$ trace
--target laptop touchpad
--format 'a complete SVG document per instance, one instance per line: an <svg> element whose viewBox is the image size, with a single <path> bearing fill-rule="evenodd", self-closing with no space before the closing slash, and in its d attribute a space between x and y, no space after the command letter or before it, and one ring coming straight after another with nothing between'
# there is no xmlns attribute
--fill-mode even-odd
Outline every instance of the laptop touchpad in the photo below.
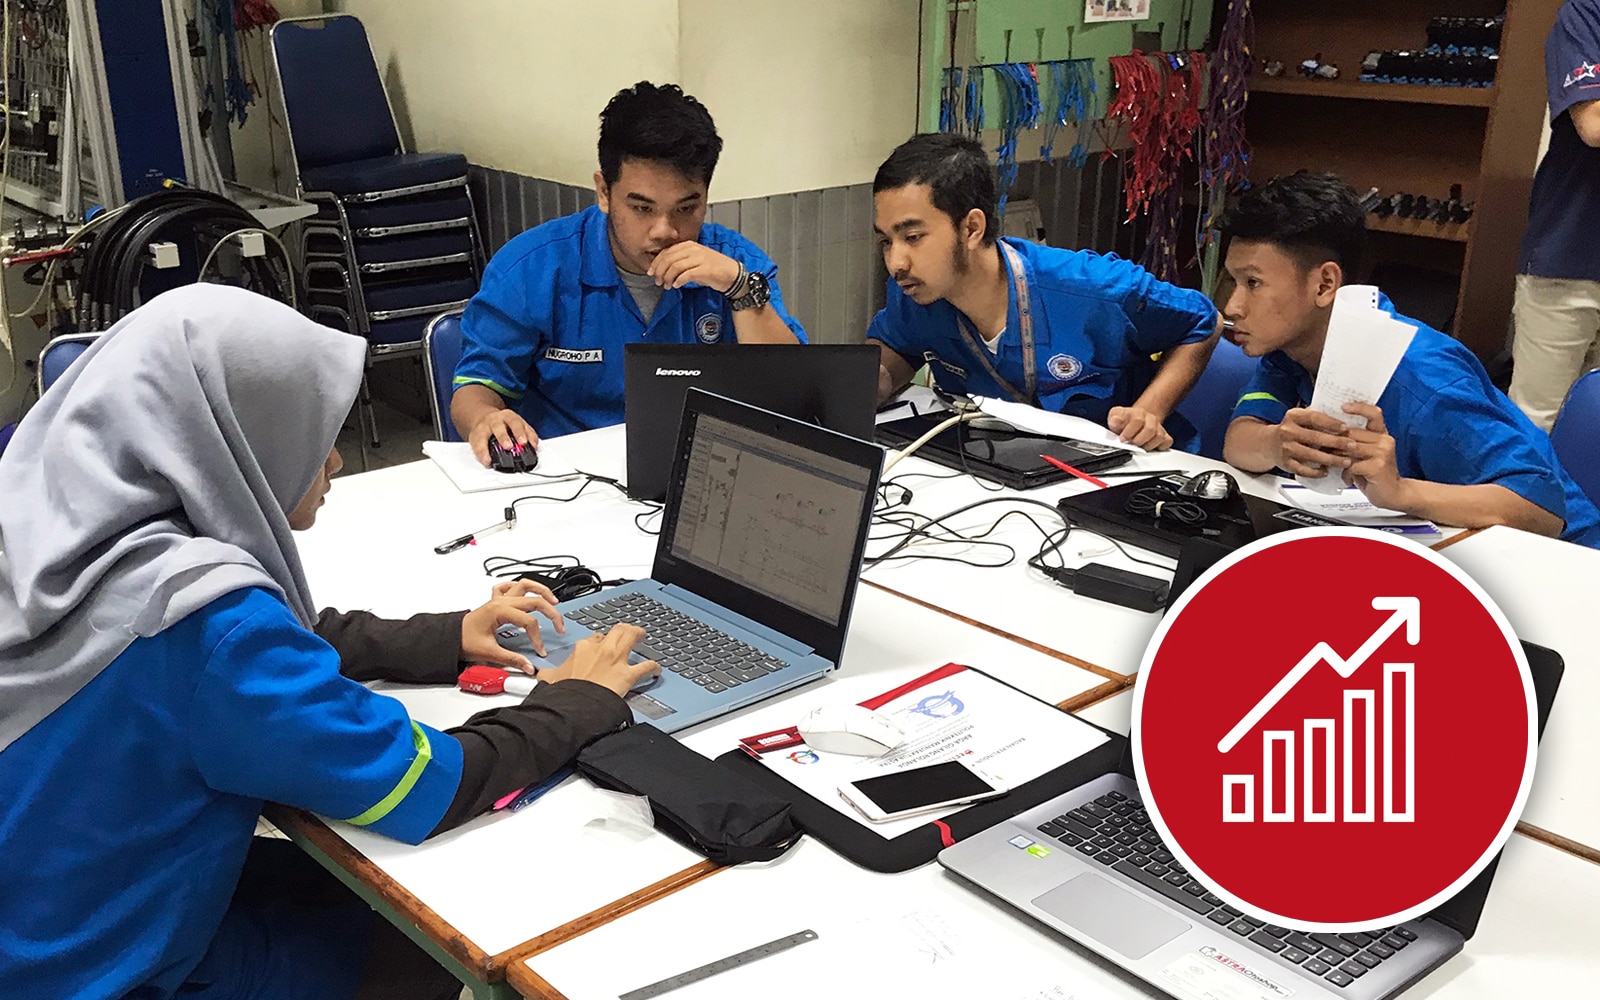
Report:
<svg viewBox="0 0 1600 1000"><path fill-rule="evenodd" d="M1191 926L1188 922L1156 905L1143 900L1131 892L1093 873L1084 873L1032 900L1033 905L1129 958L1141 958L1180 935Z"/></svg>

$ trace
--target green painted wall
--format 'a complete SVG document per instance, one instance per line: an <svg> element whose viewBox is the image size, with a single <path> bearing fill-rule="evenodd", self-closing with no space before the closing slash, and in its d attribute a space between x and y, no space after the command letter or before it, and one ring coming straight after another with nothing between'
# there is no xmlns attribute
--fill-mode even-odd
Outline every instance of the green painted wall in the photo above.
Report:
<svg viewBox="0 0 1600 1000"><path fill-rule="evenodd" d="M1185 0L1151 0L1151 17L1145 22L1083 23L1084 0L939 0L925 7L923 31L923 74L920 127L924 132L937 129L942 71L950 59L949 14L959 7L958 54L975 37L977 63L996 63L1006 61L1006 31L1011 31L1010 60L1016 62L1065 59L1072 58L1096 57L1102 109L1110 93L1109 57L1131 52L1134 31L1154 31L1162 24L1162 50L1172 50L1180 47ZM1213 0L1192 0L1188 11L1190 23L1188 46L1192 49L1204 47L1211 20ZM985 105L993 116L999 107L999 97L992 80L985 94Z"/></svg>

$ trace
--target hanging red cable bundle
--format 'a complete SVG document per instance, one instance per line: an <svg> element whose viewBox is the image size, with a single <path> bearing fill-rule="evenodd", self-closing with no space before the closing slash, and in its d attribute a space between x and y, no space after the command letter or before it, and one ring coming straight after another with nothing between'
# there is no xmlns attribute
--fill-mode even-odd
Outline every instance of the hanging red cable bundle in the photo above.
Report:
<svg viewBox="0 0 1600 1000"><path fill-rule="evenodd" d="M1206 62L1202 53L1150 56L1138 52L1110 59L1117 95L1106 117L1123 126L1132 149L1125 185L1129 222L1143 212L1150 214L1151 224L1142 263L1164 281L1177 277L1177 235L1181 222L1181 200L1177 186L1184 160L1193 157L1193 141L1200 124Z"/></svg>
<svg viewBox="0 0 1600 1000"><path fill-rule="evenodd" d="M281 19L280 13L270 0L238 0L234 9L234 24L237 31L244 33L260 28L270 27Z"/></svg>

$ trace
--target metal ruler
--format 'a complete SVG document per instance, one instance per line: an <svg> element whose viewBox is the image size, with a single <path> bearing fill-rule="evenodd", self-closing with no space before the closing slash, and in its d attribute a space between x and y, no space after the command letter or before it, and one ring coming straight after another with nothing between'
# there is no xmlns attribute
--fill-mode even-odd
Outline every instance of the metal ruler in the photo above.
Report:
<svg viewBox="0 0 1600 1000"><path fill-rule="evenodd" d="M621 995L618 1000L647 1000L705 979L731 969L790 949L804 943L815 940L819 937L815 931L808 929L749 949Z"/></svg>

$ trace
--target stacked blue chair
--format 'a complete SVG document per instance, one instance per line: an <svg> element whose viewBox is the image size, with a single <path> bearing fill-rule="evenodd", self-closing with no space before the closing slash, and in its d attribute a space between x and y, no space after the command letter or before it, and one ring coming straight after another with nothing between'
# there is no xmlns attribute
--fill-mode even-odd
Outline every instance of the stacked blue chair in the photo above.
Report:
<svg viewBox="0 0 1600 1000"><path fill-rule="evenodd" d="M301 224L297 248L311 317L327 325L366 337L369 362L421 355L423 329L433 315L463 307L476 291L484 260L468 186L466 157L457 153L407 153L403 146L364 26L354 15L283 19L272 28L271 41L289 129L299 197L317 207L318 213ZM378 442L365 382L360 400L375 446Z"/></svg>
<svg viewBox="0 0 1600 1000"><path fill-rule="evenodd" d="M1243 390L1256 369L1257 362L1245 355L1241 348L1225 340L1219 340L1206 368L1195 385L1177 408L1177 412L1190 421L1199 431L1199 454L1221 461L1226 431Z"/></svg>
<svg viewBox="0 0 1600 1000"><path fill-rule="evenodd" d="M1562 465L1591 500L1600 505L1600 368L1582 375L1569 391L1552 427L1550 435L1552 445Z"/></svg>
<svg viewBox="0 0 1600 1000"><path fill-rule="evenodd" d="M462 440L450 417L450 403L454 390L454 373L463 351L463 342L460 312L449 312L435 317L428 325L423 334L423 358L430 389L430 400L436 440L457 442Z"/></svg>
<svg viewBox="0 0 1600 1000"><path fill-rule="evenodd" d="M59 335L49 341L40 352L38 370L38 392L42 396L88 348L100 334L97 333Z"/></svg>

